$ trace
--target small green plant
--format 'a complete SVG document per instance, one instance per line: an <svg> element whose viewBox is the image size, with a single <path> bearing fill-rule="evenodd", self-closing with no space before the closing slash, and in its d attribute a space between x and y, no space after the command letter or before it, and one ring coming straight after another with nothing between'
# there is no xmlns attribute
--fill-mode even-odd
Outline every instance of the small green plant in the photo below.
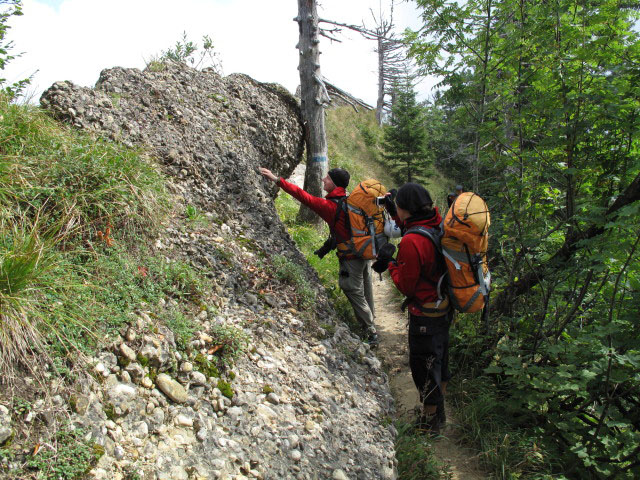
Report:
<svg viewBox="0 0 640 480"><path fill-rule="evenodd" d="M115 412L115 408L113 404L109 403L108 403L104 405L103 410L107 418L108 419L113 421L116 417Z"/></svg>
<svg viewBox="0 0 640 480"><path fill-rule="evenodd" d="M298 306L303 310L312 308L315 302L316 297L316 293L305 276L304 268L283 256L274 256L272 260L274 267L274 271L276 278L287 283L295 288Z"/></svg>
<svg viewBox="0 0 640 480"><path fill-rule="evenodd" d="M32 408L31 402L27 400L20 397L14 397L12 404L12 408L13 412L16 416L23 416L27 414Z"/></svg>
<svg viewBox="0 0 640 480"><path fill-rule="evenodd" d="M71 430L68 427L57 432L53 440L39 450L36 455L31 455L26 464L27 468L38 471L38 477L47 480L72 480L83 478L104 453L104 448L90 441L85 440L86 430L82 429Z"/></svg>
<svg viewBox="0 0 640 480"><path fill-rule="evenodd" d="M187 205L185 209L185 215L188 221L196 225L205 225L209 223L208 218L193 205Z"/></svg>
<svg viewBox="0 0 640 480"><path fill-rule="evenodd" d="M218 53L215 52L214 45L210 37L206 35L202 37L202 49L199 55L195 55L199 50L198 44L188 39L186 32L183 32L182 38L176 42L174 46L162 51L160 55L152 59L147 66L158 63L163 64L169 61L180 63L196 68L212 68L217 72L221 72L222 68Z"/></svg>
<svg viewBox="0 0 640 480"><path fill-rule="evenodd" d="M221 325L213 325L209 333L213 339L215 345L221 346L217 353L223 366L227 367L231 366L240 355L245 352L249 342L249 336L241 329L232 325Z"/></svg>
<svg viewBox="0 0 640 480"><path fill-rule="evenodd" d="M232 399L234 394L234 392L231 386L231 384L221 379L219 379L217 385L217 387L226 398Z"/></svg>
<svg viewBox="0 0 640 480"><path fill-rule="evenodd" d="M140 353L139 352L136 356L136 359L139 364L144 368L148 366L149 366L149 358L145 356Z"/></svg>
<svg viewBox="0 0 640 480"><path fill-rule="evenodd" d="M151 59L146 65L147 70L152 71L150 72L158 73L163 71L167 68L165 63L157 59Z"/></svg>
<svg viewBox="0 0 640 480"><path fill-rule="evenodd" d="M186 351L188 347L188 343L191 339L196 331L198 326L194 319L186 315L179 311L177 311L167 317L167 326L173 331L178 349L182 351Z"/></svg>
<svg viewBox="0 0 640 480"><path fill-rule="evenodd" d="M143 478L138 470L133 466L126 466L123 470L124 480L143 480Z"/></svg>
<svg viewBox="0 0 640 480"><path fill-rule="evenodd" d="M448 469L439 462L436 457L428 437L422 434L416 433L412 424L400 421L396 423L398 434L396 438L396 457L398 461L398 476L399 480L436 480L451 479L452 476Z"/></svg>
<svg viewBox="0 0 640 480"><path fill-rule="evenodd" d="M202 373L208 378L213 377L220 378L220 372L218 368L214 363L209 361L205 355L199 352L194 359L194 364L197 370Z"/></svg>

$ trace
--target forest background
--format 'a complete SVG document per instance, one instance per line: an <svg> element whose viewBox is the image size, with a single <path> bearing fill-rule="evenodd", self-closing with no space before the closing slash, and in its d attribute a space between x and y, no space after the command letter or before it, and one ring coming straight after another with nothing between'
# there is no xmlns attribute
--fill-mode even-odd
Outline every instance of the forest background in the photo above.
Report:
<svg viewBox="0 0 640 480"><path fill-rule="evenodd" d="M492 216L489 261L494 274L491 320L486 324L464 317L454 330L453 355L465 388L458 388L458 404L466 414L468 426L500 478L636 478L640 473L640 354L639 349L640 265L638 261L640 226L639 96L640 48L637 31L637 5L616 1L572 1L538 2L485 0L462 2L418 0L424 26L404 37L422 74L437 74L443 79L434 101L421 106L425 154L413 157L412 164L395 159L393 165L399 175L424 177L430 165L487 200ZM404 89L408 108L414 108L410 87Z"/></svg>

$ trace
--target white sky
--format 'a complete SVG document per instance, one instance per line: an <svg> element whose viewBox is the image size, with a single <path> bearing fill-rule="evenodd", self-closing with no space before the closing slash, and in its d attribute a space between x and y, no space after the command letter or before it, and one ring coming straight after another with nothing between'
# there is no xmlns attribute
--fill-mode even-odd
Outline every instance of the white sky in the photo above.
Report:
<svg viewBox="0 0 640 480"><path fill-rule="evenodd" d="M152 57L173 46L186 31L188 39L201 45L202 35L209 35L221 60L224 74L244 73L259 81L280 83L293 93L299 83L298 67L298 28L293 19L297 14L297 0L150 0L23 0L23 16L11 18L7 39L15 43L14 53L24 52L22 56L10 62L1 75L11 82L27 77L38 70L28 91L37 103L42 92L56 81L69 80L80 86L94 86L102 69L117 66L143 68ZM321 72L332 84L375 106L377 91L377 59L374 41L362 39L356 32L346 31L340 37L343 43L334 43L321 36ZM318 0L319 17L360 26L364 20L369 28L374 26L370 10L379 11L379 5L387 6L390 0ZM418 15L412 2L403 2L396 6L394 21L400 31L407 26L419 27ZM427 98L433 81L424 81L418 88L420 98Z"/></svg>

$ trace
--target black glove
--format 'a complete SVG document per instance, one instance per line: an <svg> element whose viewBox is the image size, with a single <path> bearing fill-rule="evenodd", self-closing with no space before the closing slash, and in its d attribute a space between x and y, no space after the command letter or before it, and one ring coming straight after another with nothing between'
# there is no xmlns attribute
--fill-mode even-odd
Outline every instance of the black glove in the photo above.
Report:
<svg viewBox="0 0 640 480"><path fill-rule="evenodd" d="M318 249L313 253L316 255L321 259L328 253L335 248L335 242L334 237L330 236L319 249Z"/></svg>
<svg viewBox="0 0 640 480"><path fill-rule="evenodd" d="M378 253L376 261L372 265L373 270L378 273L382 273L387 270L389 262L393 259L393 255L396 249L395 244L387 243L381 247Z"/></svg>
<svg viewBox="0 0 640 480"><path fill-rule="evenodd" d="M390 216L393 217L397 215L397 211L395 203L395 198L397 194L397 190L396 189L392 189L389 191L390 195L387 195L385 199L385 207Z"/></svg>

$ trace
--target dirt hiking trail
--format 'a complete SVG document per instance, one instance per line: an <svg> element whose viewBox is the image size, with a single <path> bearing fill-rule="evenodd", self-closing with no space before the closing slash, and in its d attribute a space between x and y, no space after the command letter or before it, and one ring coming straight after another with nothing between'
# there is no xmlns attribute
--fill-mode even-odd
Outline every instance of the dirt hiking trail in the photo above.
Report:
<svg viewBox="0 0 640 480"><path fill-rule="evenodd" d="M414 407L419 405L418 393L411 376L408 359L407 320L406 314L400 311L401 298L387 275L383 275L382 282L375 273L374 282L374 300L376 312L376 324L380 339L377 355L387 368L392 393L396 401L397 416L412 422L415 418ZM442 432L442 436L432 442L436 456L444 465L453 480L481 480L489 477L478 468L474 452L458 445L460 436L456 428L456 420L451 409L446 404L447 422Z"/></svg>

